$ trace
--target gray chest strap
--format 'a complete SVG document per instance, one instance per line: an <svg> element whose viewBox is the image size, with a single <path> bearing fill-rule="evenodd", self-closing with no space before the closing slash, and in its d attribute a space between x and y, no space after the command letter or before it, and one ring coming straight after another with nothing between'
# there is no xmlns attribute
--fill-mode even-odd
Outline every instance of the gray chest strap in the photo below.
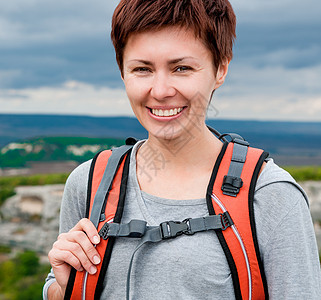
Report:
<svg viewBox="0 0 321 300"><path fill-rule="evenodd" d="M140 242L132 254L127 274L126 299L129 300L130 282L130 278L134 256L137 251L146 243L151 242L159 242L163 240L174 238L183 234L188 235L193 235L194 233L211 230L224 230L234 224L228 212L217 215L212 215L200 218L193 218L187 219L181 222L179 221L167 221L162 223L158 226L147 226L146 221L140 220L132 220L128 223L124 224L114 223L105 223L99 232L99 235L104 239L111 237L122 237L141 238Z"/></svg>

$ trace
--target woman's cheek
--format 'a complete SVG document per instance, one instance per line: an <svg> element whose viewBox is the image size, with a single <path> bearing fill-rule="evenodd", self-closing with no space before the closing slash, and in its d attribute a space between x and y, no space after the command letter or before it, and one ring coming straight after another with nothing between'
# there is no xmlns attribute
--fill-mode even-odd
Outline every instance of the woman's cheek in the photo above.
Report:
<svg viewBox="0 0 321 300"><path fill-rule="evenodd" d="M141 78L133 78L133 79L126 81L125 82L125 86L127 94L128 97L130 101L142 101L148 96L148 92L150 89L148 80Z"/></svg>
<svg viewBox="0 0 321 300"><path fill-rule="evenodd" d="M194 75L189 76L179 76L173 79L172 83L173 85L180 94L186 99L190 100L200 93L205 95L207 92L207 88L208 84L204 84L203 80L205 80L200 76L196 75Z"/></svg>

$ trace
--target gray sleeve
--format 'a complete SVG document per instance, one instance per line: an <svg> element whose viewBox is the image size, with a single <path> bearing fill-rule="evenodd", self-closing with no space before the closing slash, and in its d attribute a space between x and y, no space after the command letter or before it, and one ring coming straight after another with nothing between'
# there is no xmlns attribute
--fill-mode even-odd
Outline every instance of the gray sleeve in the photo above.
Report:
<svg viewBox="0 0 321 300"><path fill-rule="evenodd" d="M271 300L280 299L308 299L315 300L320 299L321 291L321 279L320 264L317 245L312 221L307 203L302 193L296 185L288 182L278 182L266 186L257 191L255 195L255 200L257 208L256 216L258 240L268 285L270 298Z"/></svg>
<svg viewBox="0 0 321 300"><path fill-rule="evenodd" d="M85 217L86 209L87 188L89 171L91 163L91 161L87 161L75 169L70 175L67 180L61 204L59 233L67 232L77 224L79 220Z"/></svg>
<svg viewBox="0 0 321 300"><path fill-rule="evenodd" d="M66 182L63 196L61 205L60 216L60 220L59 233L67 232L73 227L74 227L79 220L85 217L87 192L88 177L91 161L87 161L76 168L69 176ZM47 300L47 293L49 288L51 284L55 282L55 277L53 271L51 270L46 279L45 284L43 288L43 299Z"/></svg>

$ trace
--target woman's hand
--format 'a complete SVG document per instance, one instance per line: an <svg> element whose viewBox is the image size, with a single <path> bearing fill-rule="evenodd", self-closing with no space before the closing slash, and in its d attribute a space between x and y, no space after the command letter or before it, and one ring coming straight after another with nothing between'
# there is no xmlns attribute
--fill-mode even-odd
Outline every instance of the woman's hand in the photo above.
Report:
<svg viewBox="0 0 321 300"><path fill-rule="evenodd" d="M57 240L54 244L48 255L57 283L61 289L60 294L64 295L66 287L68 282L71 266L75 268L76 270L81 271L85 270L91 274L95 274L97 270L96 265L100 263L101 259L94 245L96 245L100 242L100 238L96 229L92 222L88 219L84 218L79 221L68 233L63 233L59 235Z"/></svg>

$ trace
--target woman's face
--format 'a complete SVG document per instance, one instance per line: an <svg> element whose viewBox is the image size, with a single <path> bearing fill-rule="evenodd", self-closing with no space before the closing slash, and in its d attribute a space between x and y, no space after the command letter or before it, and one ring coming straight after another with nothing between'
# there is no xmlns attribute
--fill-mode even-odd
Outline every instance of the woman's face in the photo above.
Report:
<svg viewBox="0 0 321 300"><path fill-rule="evenodd" d="M140 122L151 135L159 139L173 139L187 135L194 135L200 133L205 125L206 110L213 90L219 87L224 81L227 72L228 64L221 66L215 73L212 54L202 42L195 36L193 31L174 27L167 27L157 31L151 31L132 34L129 38L124 51L123 62L123 79L133 111Z"/></svg>

